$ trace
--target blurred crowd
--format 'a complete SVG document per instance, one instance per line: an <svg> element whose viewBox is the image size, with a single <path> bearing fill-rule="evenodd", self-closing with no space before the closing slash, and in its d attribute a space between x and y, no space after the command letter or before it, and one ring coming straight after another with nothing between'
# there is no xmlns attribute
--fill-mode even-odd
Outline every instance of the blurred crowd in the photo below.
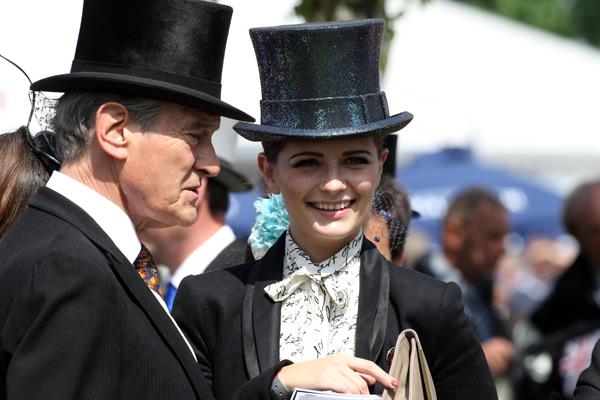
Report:
<svg viewBox="0 0 600 400"><path fill-rule="evenodd" d="M499 396L506 399L571 398L579 375L590 363L593 347L600 335L600 308L598 284L600 259L600 180L581 183L565 198L562 219L567 235L554 237L538 235L524 238L512 233L507 211L494 196L491 188L469 188L459 193L448 208L441 233L442 242L438 246L420 231L410 231L406 245L404 266L422 271L444 280L459 282L462 289L467 313L471 318L478 333L491 370L496 379Z"/></svg>

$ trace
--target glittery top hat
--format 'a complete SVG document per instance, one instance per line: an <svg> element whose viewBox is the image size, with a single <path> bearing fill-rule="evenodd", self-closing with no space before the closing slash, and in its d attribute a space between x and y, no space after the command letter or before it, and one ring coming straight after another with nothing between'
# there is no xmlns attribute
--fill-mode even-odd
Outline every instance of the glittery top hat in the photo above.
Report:
<svg viewBox="0 0 600 400"><path fill-rule="evenodd" d="M253 141L283 140L297 138L328 138L379 133L390 133L400 130L412 120L412 114L404 112L390 116L384 92L380 91L379 76L380 49L384 20L371 19L345 22L302 24L250 29L250 34L255 50L260 75L262 92L260 124L237 123L233 129L247 139Z"/></svg>
<svg viewBox="0 0 600 400"><path fill-rule="evenodd" d="M95 91L153 98L199 108L223 116L246 121L254 121L253 117L220 100L222 67L232 11L231 7L200 0L85 0L76 51L70 73L49 77L33 83L31 89L37 91L65 92L78 91Z"/></svg>

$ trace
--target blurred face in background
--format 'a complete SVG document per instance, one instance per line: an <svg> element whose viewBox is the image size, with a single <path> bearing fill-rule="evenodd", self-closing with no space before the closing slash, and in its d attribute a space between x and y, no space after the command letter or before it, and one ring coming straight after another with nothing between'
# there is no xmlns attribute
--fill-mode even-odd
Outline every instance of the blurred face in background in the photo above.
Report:
<svg viewBox="0 0 600 400"><path fill-rule="evenodd" d="M461 243L459 254L461 267L464 276L471 282L476 284L484 282L492 278L500 260L506 251L504 239L509 232L509 219L507 211L502 207L487 203L482 203L475 209L470 223L462 226Z"/></svg>
<svg viewBox="0 0 600 400"><path fill-rule="evenodd" d="M590 263L600 270L600 188L595 188L579 202L575 215L576 225L574 235L579 243L581 251Z"/></svg>

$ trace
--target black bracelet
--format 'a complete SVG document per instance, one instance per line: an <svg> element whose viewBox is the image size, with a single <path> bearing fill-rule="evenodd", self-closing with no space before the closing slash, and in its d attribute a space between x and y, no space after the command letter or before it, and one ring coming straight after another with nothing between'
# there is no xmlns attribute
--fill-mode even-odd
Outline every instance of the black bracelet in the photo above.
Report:
<svg viewBox="0 0 600 400"><path fill-rule="evenodd" d="M274 378L271 385L271 389L272 391L276 396L278 400L286 400L290 399L291 395L290 393L280 380L278 374L274 377Z"/></svg>

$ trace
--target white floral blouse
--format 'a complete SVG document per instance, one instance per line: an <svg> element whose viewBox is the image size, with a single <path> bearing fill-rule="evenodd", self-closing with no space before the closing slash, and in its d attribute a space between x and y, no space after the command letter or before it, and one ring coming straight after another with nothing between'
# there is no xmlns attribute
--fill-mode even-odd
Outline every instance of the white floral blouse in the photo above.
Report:
<svg viewBox="0 0 600 400"><path fill-rule="evenodd" d="M296 362L310 360L340 353L354 355L359 293L360 254L363 238L362 232L346 246L330 258L318 264L311 263L309 256L294 242L288 230L286 234L286 250L283 279L266 287L265 291L273 300L282 302L280 332L280 359L288 359Z"/></svg>

